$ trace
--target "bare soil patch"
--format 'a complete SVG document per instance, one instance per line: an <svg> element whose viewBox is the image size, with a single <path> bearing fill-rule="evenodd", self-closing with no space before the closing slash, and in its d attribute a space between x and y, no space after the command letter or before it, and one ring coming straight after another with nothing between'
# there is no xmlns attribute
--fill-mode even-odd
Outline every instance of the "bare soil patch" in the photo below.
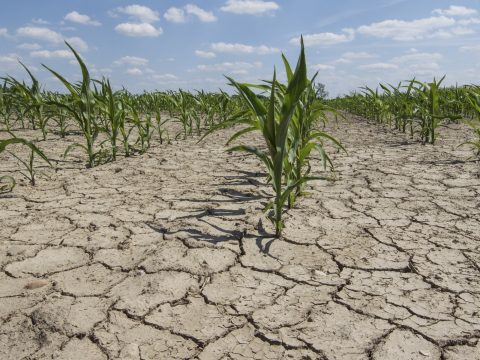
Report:
<svg viewBox="0 0 480 360"><path fill-rule="evenodd" d="M61 163L57 172L45 169L51 178L41 177L34 188L21 181L12 193L0 196L0 353L3 359L277 359L480 360L480 165L467 159L471 154L467 148L456 148L470 136L468 130L456 124L442 130L437 146L423 146L405 137L361 120L329 127L350 152L332 154L337 167L337 182L313 182L309 196L299 199L296 209L288 211L283 239L272 239L273 228L261 211L271 195L260 163L252 156L226 153L224 144L231 131L215 133L199 143L194 138L152 148L147 154L123 159L91 169L84 169L81 152ZM74 137L63 140L52 135L39 146L57 160ZM7 153L0 160L0 174L12 174L19 180L18 166ZM18 133L30 137L36 136L31 132Z"/></svg>

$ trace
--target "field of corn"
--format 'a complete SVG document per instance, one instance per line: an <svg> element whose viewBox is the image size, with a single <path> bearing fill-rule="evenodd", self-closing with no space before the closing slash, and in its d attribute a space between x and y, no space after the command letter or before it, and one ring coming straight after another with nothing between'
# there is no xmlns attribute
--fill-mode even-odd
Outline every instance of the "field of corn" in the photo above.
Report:
<svg viewBox="0 0 480 360"><path fill-rule="evenodd" d="M350 95L328 100L320 98L315 77L308 79L303 42L296 65L283 58L285 82L276 78L256 84L244 84L227 77L232 94L178 91L135 94L113 89L108 79L93 79L80 56L68 45L82 71L82 81L74 84L48 66L44 68L64 84L64 93L49 92L24 65L29 82L5 76L0 91L0 352L2 359L269 359L479 360L480 350L480 85L442 87L443 78L424 83L415 79L395 85L380 84L376 90L366 87Z"/></svg>

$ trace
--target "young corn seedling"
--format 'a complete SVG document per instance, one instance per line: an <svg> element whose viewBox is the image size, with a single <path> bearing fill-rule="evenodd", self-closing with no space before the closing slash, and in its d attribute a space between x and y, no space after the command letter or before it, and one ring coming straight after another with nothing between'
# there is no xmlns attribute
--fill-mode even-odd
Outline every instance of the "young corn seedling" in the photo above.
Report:
<svg viewBox="0 0 480 360"><path fill-rule="evenodd" d="M17 159L26 167L27 173L20 172L30 181L31 185L35 185L35 179L34 158L35 153L42 158L50 167L51 165L49 160L43 152L33 143L22 138L15 137L11 132L10 134L14 137L4 140L0 140L0 154L5 150L7 146L15 144L21 144L27 146L30 150L30 155L28 161L24 161L14 154L10 152L10 154L14 156ZM11 191L16 183L12 176L2 176L0 179L0 192Z"/></svg>
<svg viewBox="0 0 480 360"><path fill-rule="evenodd" d="M96 94L95 97L97 101L97 105L100 112L104 117L103 126L98 129L107 136L111 146L112 161L116 160L118 148L117 144L117 140L122 127L124 127L125 119L125 113L123 101L112 89L109 79L103 79L101 83L102 90L101 94Z"/></svg>
<svg viewBox="0 0 480 360"><path fill-rule="evenodd" d="M82 82L79 84L72 84L61 75L45 65L42 65L62 82L69 92L72 100L68 103L64 103L57 101L53 101L48 104L54 105L64 109L75 119L81 130L85 140L85 144L75 143L68 146L64 154L65 157L72 149L77 147L82 149L88 154L88 167L93 167L96 163L96 159L100 152L95 152L94 144L99 132L99 128L95 122L95 97L91 87L91 80L90 75L86 66L82 59L69 43L65 42L68 47L73 53L82 71Z"/></svg>
<svg viewBox="0 0 480 360"><path fill-rule="evenodd" d="M326 122L327 118L326 114L329 112L337 116L339 115L336 111L317 99L314 81L317 75L315 74L300 98L297 108L292 118L287 140L288 146L288 155L285 160L285 183L288 185L296 184L294 191L291 192L288 201L288 207L292 208L298 196L305 194L304 189L307 183L304 179L310 180L317 179L330 180L330 177L310 177L311 168L309 159L313 150L318 153L325 171L328 164L332 173L334 168L332 162L325 149L325 141L329 141L339 148L346 152L344 148L335 138L323 131L321 131L317 128L319 121ZM287 76L289 79L294 75L287 60L283 55L283 60L285 65Z"/></svg>
<svg viewBox="0 0 480 360"><path fill-rule="evenodd" d="M288 153L287 139L291 121L301 97L308 85L307 70L303 40L301 42L301 50L295 71L289 78L285 90L281 90L277 80L275 70L271 83L269 99L265 100L251 89L259 87L237 82L231 78L227 77L231 84L236 90L246 109L224 122L218 125L217 128L237 124L245 124L247 128L240 130L231 137L229 142L249 132L257 130L261 132L266 146L266 152L254 146L243 145L232 147L229 151L242 151L256 155L266 166L270 181L275 194L273 202L266 207L274 209L271 218L274 224L276 237L280 236L283 226L282 216L284 207L291 193L301 183L310 180L306 177L301 178L296 183L284 184L284 166Z"/></svg>
<svg viewBox="0 0 480 360"><path fill-rule="evenodd" d="M480 158L480 86L472 86L469 90L468 94L468 98L469 102L474 110L476 115L473 119L469 120L465 120L465 123L473 129L474 134L475 138L463 143L459 146L466 145L470 145L474 151L475 155Z"/></svg>

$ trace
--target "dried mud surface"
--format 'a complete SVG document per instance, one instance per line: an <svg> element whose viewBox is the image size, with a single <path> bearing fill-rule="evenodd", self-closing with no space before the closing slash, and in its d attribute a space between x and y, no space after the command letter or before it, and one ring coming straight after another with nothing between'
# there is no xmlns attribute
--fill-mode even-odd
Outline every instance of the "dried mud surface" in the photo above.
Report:
<svg viewBox="0 0 480 360"><path fill-rule="evenodd" d="M269 359L480 360L480 165L468 160L470 150L456 147L470 135L466 129L456 126L441 130L442 138L436 146L425 146L363 121L332 127L332 131L346 146L350 154L334 153L338 181L312 183L309 196L299 199L296 209L288 211L283 239L270 238L271 225L261 212L271 193L265 184L262 165L252 156L226 153L224 144L231 130L218 133L197 144L197 138L152 148L148 153L90 169L82 169L82 154L58 163L59 169L33 187L20 184L12 193L0 196L0 352L2 359L144 359ZM59 159L70 139L61 140L52 135L41 145L52 158ZM0 160L0 174L11 173L19 180L18 166L7 153ZM250 137L245 140L258 142L258 138Z"/></svg>

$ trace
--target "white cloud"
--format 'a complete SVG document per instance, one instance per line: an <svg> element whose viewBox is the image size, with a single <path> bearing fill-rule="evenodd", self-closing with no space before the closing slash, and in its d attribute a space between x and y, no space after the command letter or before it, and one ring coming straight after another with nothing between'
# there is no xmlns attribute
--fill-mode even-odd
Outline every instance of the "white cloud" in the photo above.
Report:
<svg viewBox="0 0 480 360"><path fill-rule="evenodd" d="M0 36L7 36L8 34L8 30L5 28L0 28Z"/></svg>
<svg viewBox="0 0 480 360"><path fill-rule="evenodd" d="M369 59L375 57L375 55L364 51L360 52L347 52L343 54L342 55L343 58L354 60L365 59Z"/></svg>
<svg viewBox="0 0 480 360"><path fill-rule="evenodd" d="M134 37L157 37L163 33L162 27L156 28L152 25L148 23L122 23L114 27L116 31L124 35Z"/></svg>
<svg viewBox="0 0 480 360"><path fill-rule="evenodd" d="M22 27L17 30L17 34L22 37L27 37L54 43L58 43L62 42L63 38L61 34L47 28L43 27Z"/></svg>
<svg viewBox="0 0 480 360"><path fill-rule="evenodd" d="M201 71L212 72L224 72L243 71L263 67L261 62L250 63L246 62L223 62L225 63L220 63L212 65L197 65L197 69Z"/></svg>
<svg viewBox="0 0 480 360"><path fill-rule="evenodd" d="M421 40L427 38L438 37L440 31L455 25L455 20L451 18L443 16L437 16L409 21L397 20L387 20L369 25L360 26L357 31L362 34L380 38L390 38L394 40L401 41Z"/></svg>
<svg viewBox="0 0 480 360"><path fill-rule="evenodd" d="M113 62L117 65L121 65L125 64L137 66L143 66L147 64L148 64L149 60L145 58L133 56L125 56Z"/></svg>
<svg viewBox="0 0 480 360"><path fill-rule="evenodd" d="M41 46L39 44L35 43L24 43L17 46L18 49L27 50L37 50L41 49Z"/></svg>
<svg viewBox="0 0 480 360"><path fill-rule="evenodd" d="M312 66L312 69L316 71L325 71L334 70L336 66L324 64L317 64Z"/></svg>
<svg viewBox="0 0 480 360"><path fill-rule="evenodd" d="M195 53L195 55L202 58L211 59L216 57L216 54L213 52L204 51L200 50L196 50Z"/></svg>
<svg viewBox="0 0 480 360"><path fill-rule="evenodd" d="M201 22L215 22L217 19L213 13L205 10L195 5L191 4L187 4L185 7L185 11L189 14L196 16Z"/></svg>
<svg viewBox="0 0 480 360"><path fill-rule="evenodd" d="M463 46L458 49L462 52L480 52L480 45L475 45L473 46Z"/></svg>
<svg viewBox="0 0 480 360"><path fill-rule="evenodd" d="M65 15L64 19L73 22L85 25L98 26L102 25L101 24L101 23L92 19L87 15L81 14L76 11L73 11Z"/></svg>
<svg viewBox="0 0 480 360"><path fill-rule="evenodd" d="M157 74L153 75L153 78L157 80L164 81L171 81L179 79L175 75L167 73L168 74Z"/></svg>
<svg viewBox="0 0 480 360"><path fill-rule="evenodd" d="M408 53L408 54L396 57L390 60L390 64L391 63L399 66L398 67L410 74L423 75L427 75L434 74L434 72L439 70L440 68L439 62L443 59L442 55L438 53L415 52L413 53Z"/></svg>
<svg viewBox="0 0 480 360"><path fill-rule="evenodd" d="M364 51L360 52L349 52L343 53L341 57L339 59L335 60L335 63L342 64L349 64L357 60L361 60L370 59L376 57L376 55L368 53Z"/></svg>
<svg viewBox="0 0 480 360"><path fill-rule="evenodd" d="M61 34L59 33L44 27L23 27L18 29L17 30L17 35L21 36L57 44L62 43L65 39L73 47L77 50L82 51L88 51L88 44L84 40L79 37L74 37L66 38Z"/></svg>
<svg viewBox="0 0 480 360"><path fill-rule="evenodd" d="M480 24L480 18L470 18L468 19L463 19L457 20L458 25L463 26L473 25L477 25Z"/></svg>
<svg viewBox="0 0 480 360"><path fill-rule="evenodd" d="M182 9L174 7L170 7L164 14L164 18L168 21L175 23L182 23L186 22L186 20L185 11Z"/></svg>
<svg viewBox="0 0 480 360"><path fill-rule="evenodd" d="M449 16L467 16L477 14L477 10L470 8L465 7L463 6L459 6L451 5L449 8L445 9L436 9L431 13L435 14Z"/></svg>
<svg viewBox="0 0 480 360"><path fill-rule="evenodd" d="M279 5L273 1L249 0L227 0L224 6L220 7L222 11L231 13L240 14L258 15L271 12L279 9Z"/></svg>
<svg viewBox="0 0 480 360"><path fill-rule="evenodd" d="M353 40L355 36L355 31L352 29L343 29L343 34L339 34L328 32L312 34L308 34L303 36L305 46L325 46L337 44L342 43L349 42ZM290 39L290 43L296 45L300 43L300 37Z"/></svg>
<svg viewBox="0 0 480 360"><path fill-rule="evenodd" d="M124 7L120 7L116 9L119 12L130 16L133 18L138 20L143 23L150 23L158 21L160 18L158 13L150 8L142 5L131 5Z"/></svg>
<svg viewBox="0 0 480 360"><path fill-rule="evenodd" d="M171 7L165 12L164 17L166 20L175 23L183 23L187 22L189 15L197 17L200 21L205 22L213 22L217 21L217 17L211 12L209 12L195 5L191 4L187 4L184 8Z"/></svg>
<svg viewBox="0 0 480 360"><path fill-rule="evenodd" d="M139 76L143 74L142 70L138 68L129 68L131 69L127 69L126 73L130 75L137 76Z"/></svg>
<svg viewBox="0 0 480 360"><path fill-rule="evenodd" d="M0 64L18 64L19 56L16 54L11 54L7 55L0 55Z"/></svg>
<svg viewBox="0 0 480 360"><path fill-rule="evenodd" d="M381 62L379 63L375 63L358 66L359 69L364 70L376 71L381 70L391 70L398 69L398 65L389 63L385 63Z"/></svg>
<svg viewBox="0 0 480 360"><path fill-rule="evenodd" d="M416 64L437 62L443 59L442 55L438 53L415 52L393 58L391 61L393 63L405 65L403 64Z"/></svg>
<svg viewBox="0 0 480 360"><path fill-rule="evenodd" d="M45 58L58 58L69 59L74 57L73 53L69 50L56 50L52 51L46 50L40 50L38 51L34 51L30 52L30 56L34 57Z"/></svg>
<svg viewBox="0 0 480 360"><path fill-rule="evenodd" d="M67 38L66 40L75 50L80 51L87 51L88 49L88 44L82 39L78 37L70 37L72 38Z"/></svg>
<svg viewBox="0 0 480 360"><path fill-rule="evenodd" d="M41 25L45 25L49 24L49 22L45 20L40 18L36 19L34 19L36 18L32 19L32 23L34 24Z"/></svg>
<svg viewBox="0 0 480 360"><path fill-rule="evenodd" d="M216 52L238 54L255 54L262 55L276 53L280 51L279 49L263 45L259 46L254 46L236 43L229 43L220 42L216 43L212 43L211 46L212 50Z"/></svg>

